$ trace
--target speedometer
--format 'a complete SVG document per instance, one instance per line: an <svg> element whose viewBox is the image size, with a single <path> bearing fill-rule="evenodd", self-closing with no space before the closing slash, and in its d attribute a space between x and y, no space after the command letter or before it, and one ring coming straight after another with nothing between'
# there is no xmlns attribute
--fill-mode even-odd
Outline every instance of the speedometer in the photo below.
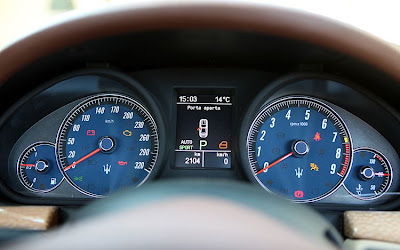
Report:
<svg viewBox="0 0 400 250"><path fill-rule="evenodd" d="M338 188L343 181L348 171L352 157L352 145L351 138L345 124L339 116L333 109L317 99L301 96L289 96L277 100L269 104L259 112L253 121L247 135L247 151L249 163L254 176L261 186L272 193L300 202L310 202L324 198Z"/></svg>
<svg viewBox="0 0 400 250"><path fill-rule="evenodd" d="M58 133L56 147L58 163L68 181L81 192L94 197L102 196L113 191L126 186L139 186L145 181L151 172L157 160L159 144L159 140L157 126L149 111L137 101L129 97L117 94L104 94L91 97L76 106L65 119Z"/></svg>

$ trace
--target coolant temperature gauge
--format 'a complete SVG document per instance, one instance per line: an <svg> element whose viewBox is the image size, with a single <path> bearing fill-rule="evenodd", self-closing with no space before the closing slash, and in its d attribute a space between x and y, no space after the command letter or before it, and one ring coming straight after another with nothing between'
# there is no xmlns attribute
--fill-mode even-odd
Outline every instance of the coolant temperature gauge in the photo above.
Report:
<svg viewBox="0 0 400 250"><path fill-rule="evenodd" d="M48 192L56 188L63 180L63 176L57 164L56 159L55 152L55 148L54 144L47 142L38 142L26 148L19 158L17 165L17 172L19 179L24 186L28 189L35 192Z"/></svg>
<svg viewBox="0 0 400 250"><path fill-rule="evenodd" d="M387 191L391 184L392 180L392 169L390 163L383 154L373 149L367 148L359 148L354 151L352 168L344 184L349 193L359 199L366 200L370 200L375 199L383 195Z"/></svg>

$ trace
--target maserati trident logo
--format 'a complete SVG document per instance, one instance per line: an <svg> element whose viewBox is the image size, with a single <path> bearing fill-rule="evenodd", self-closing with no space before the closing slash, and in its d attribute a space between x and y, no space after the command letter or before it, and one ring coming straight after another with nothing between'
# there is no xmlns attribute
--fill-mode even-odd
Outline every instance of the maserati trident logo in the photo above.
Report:
<svg viewBox="0 0 400 250"><path fill-rule="evenodd" d="M295 170L296 176L299 178L301 178L303 173L303 169L299 169L301 168L299 167L296 169Z"/></svg>
<svg viewBox="0 0 400 250"><path fill-rule="evenodd" d="M104 165L103 164L103 169L106 175L108 175L111 170L111 168L112 166L108 164Z"/></svg>

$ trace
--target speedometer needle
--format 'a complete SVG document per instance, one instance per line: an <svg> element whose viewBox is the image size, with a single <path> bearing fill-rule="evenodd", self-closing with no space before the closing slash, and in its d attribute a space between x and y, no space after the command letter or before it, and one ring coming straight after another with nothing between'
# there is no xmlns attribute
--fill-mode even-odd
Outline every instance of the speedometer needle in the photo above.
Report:
<svg viewBox="0 0 400 250"><path fill-rule="evenodd" d="M81 162L87 159L101 151L101 149L99 148L95 150L83 157L77 161L74 162L65 168L64 167L64 171L66 171L75 166Z"/></svg>
<svg viewBox="0 0 400 250"><path fill-rule="evenodd" d="M265 167L257 172L256 175L257 175L268 169L282 161L289 157L293 155L293 152L291 152L287 154L274 162Z"/></svg>
<svg viewBox="0 0 400 250"><path fill-rule="evenodd" d="M35 164L21 164L22 167L35 167Z"/></svg>

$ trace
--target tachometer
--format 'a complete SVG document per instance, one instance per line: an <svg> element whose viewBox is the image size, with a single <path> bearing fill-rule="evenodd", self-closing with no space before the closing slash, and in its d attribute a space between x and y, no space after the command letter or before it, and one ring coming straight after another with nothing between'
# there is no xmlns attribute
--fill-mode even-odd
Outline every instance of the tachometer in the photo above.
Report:
<svg viewBox="0 0 400 250"><path fill-rule="evenodd" d="M157 126L149 111L137 101L129 97L117 94L104 94L91 97L75 107L65 119L58 133L56 147L59 164L66 178L80 191L91 196L102 196L113 191L126 186L139 186L147 179L155 164L158 156L159 140Z"/></svg>
<svg viewBox="0 0 400 250"><path fill-rule="evenodd" d="M343 181L348 171L352 158L352 142L348 131L342 119L328 106L317 99L301 96L288 96L275 101L268 105L259 112L252 123L247 136L247 147L248 159L255 178L266 190L281 196L300 202L309 202L321 199L332 193Z"/></svg>

